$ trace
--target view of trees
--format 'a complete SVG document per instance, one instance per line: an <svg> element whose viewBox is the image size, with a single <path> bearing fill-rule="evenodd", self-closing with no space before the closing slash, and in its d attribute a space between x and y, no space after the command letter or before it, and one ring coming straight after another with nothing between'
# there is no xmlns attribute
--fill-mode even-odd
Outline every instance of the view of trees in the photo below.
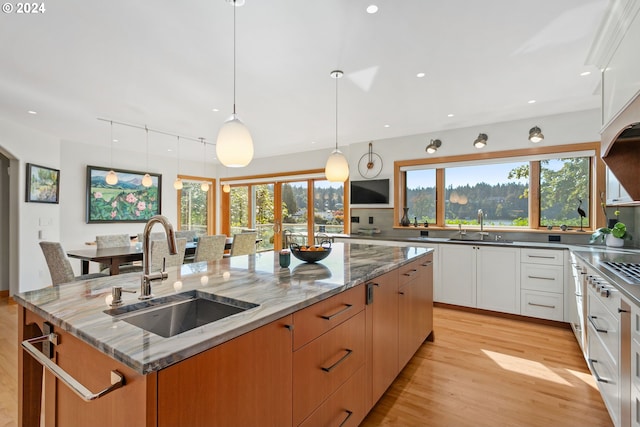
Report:
<svg viewBox="0 0 640 427"><path fill-rule="evenodd" d="M195 230L206 233L207 229L207 192L202 191L200 187L201 183L199 182L183 180L183 188L181 191L180 207L181 211L181 220L180 229L185 230Z"/></svg>

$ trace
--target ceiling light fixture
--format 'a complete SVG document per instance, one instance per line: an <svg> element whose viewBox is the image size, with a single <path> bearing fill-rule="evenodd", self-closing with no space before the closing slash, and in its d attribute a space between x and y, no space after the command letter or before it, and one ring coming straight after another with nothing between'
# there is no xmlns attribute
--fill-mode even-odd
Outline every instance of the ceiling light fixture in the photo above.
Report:
<svg viewBox="0 0 640 427"><path fill-rule="evenodd" d="M203 145L203 180L206 174L206 143L202 137L198 139L200 139ZM203 181L201 184L201 187L200 187L203 192L207 192L209 189L209 185L207 181Z"/></svg>
<svg viewBox="0 0 640 427"><path fill-rule="evenodd" d="M251 162L254 152L253 142L249 130L236 114L236 8L244 4L244 0L225 0L234 7L233 20L233 113L223 124L219 131L216 146L216 155L219 160L224 166L233 167L245 167Z"/></svg>
<svg viewBox="0 0 640 427"><path fill-rule="evenodd" d="M149 165L149 144L148 133L148 129L145 124L146 140L146 168L148 171ZM147 171L144 176L142 180L142 185L145 187L151 187L153 183L150 175Z"/></svg>
<svg viewBox="0 0 640 427"><path fill-rule="evenodd" d="M532 127L529 132L529 137L528 139L533 143L537 143L543 140L544 138L544 134L543 136L541 129L537 126Z"/></svg>
<svg viewBox="0 0 640 427"><path fill-rule="evenodd" d="M418 78L422 78L426 76L427 75L423 72L418 72L420 73L417 73L416 77Z"/></svg>
<svg viewBox="0 0 640 427"><path fill-rule="evenodd" d="M349 176L349 166L347 160L338 148L338 80L343 76L343 72L339 70L335 70L330 73L330 76L336 80L336 140L335 149L329 157L325 166L325 175L328 181L333 182L345 182Z"/></svg>
<svg viewBox="0 0 640 427"><path fill-rule="evenodd" d="M425 149L427 153L431 154L435 153L442 143L441 140L437 139L431 139L430 142Z"/></svg>
<svg viewBox="0 0 640 427"><path fill-rule="evenodd" d="M183 188L183 182L179 175L180 173L180 153L179 146L180 140L178 135L177 137L177 141L176 145L177 153L177 175L176 180L175 180L173 185L175 190L182 190Z"/></svg>
<svg viewBox="0 0 640 427"><path fill-rule="evenodd" d="M108 173L105 178L106 183L110 185L114 185L117 184L118 180L118 176L117 175L113 169L113 141L114 143L113 134L113 122L110 122L110 145L111 143L110 152L110 163L111 169Z"/></svg>
<svg viewBox="0 0 640 427"><path fill-rule="evenodd" d="M230 193L231 189L230 185L226 183L222 185L224 186L223 187L222 189L224 193Z"/></svg>
<svg viewBox="0 0 640 427"><path fill-rule="evenodd" d="M379 9L377 5L372 4L368 6L367 6L366 10L368 14L373 14L377 13Z"/></svg>
<svg viewBox="0 0 640 427"><path fill-rule="evenodd" d="M487 144L488 137L487 134L482 133L481 132L473 143L474 146L479 149L485 147Z"/></svg>
<svg viewBox="0 0 640 427"><path fill-rule="evenodd" d="M532 99L528 101L529 104L533 104L537 102L536 101L535 99Z"/></svg>

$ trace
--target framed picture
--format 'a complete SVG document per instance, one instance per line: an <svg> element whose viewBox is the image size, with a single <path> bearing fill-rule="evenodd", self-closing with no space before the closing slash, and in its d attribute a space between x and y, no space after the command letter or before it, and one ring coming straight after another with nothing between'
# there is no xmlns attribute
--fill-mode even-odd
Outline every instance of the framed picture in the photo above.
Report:
<svg viewBox="0 0 640 427"><path fill-rule="evenodd" d="M145 172L114 169L118 178L117 183L112 185L106 183L106 177L111 168L87 166L86 199L86 216L87 223L126 222L145 222L154 215L161 213L161 174L149 174L153 184L148 187L143 186L142 182Z"/></svg>
<svg viewBox="0 0 640 427"><path fill-rule="evenodd" d="M50 168L29 163L27 163L26 178L26 202L50 203L59 204L59 189L60 171L56 169Z"/></svg>

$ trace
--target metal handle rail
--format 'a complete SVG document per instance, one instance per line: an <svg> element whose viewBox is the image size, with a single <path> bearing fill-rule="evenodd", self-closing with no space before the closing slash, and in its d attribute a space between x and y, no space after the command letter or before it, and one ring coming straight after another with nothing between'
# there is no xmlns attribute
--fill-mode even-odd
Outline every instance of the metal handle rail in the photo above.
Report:
<svg viewBox="0 0 640 427"><path fill-rule="evenodd" d="M595 322L594 319L598 319L598 317L596 316L590 316L592 315L588 316L587 317L589 321L592 325L595 330L600 333L608 333L608 330L604 329L598 327Z"/></svg>
<svg viewBox="0 0 640 427"><path fill-rule="evenodd" d="M321 315L320 317L325 320L331 320L336 317L351 309L353 307L352 304L346 304L345 302L345 308L334 313L329 315Z"/></svg>
<svg viewBox="0 0 640 427"><path fill-rule="evenodd" d="M98 393L93 393L91 391L39 351L33 344L46 341L57 342L57 334L53 333L21 341L21 345L26 351L80 397L85 401L89 402L97 399L121 387L125 384L125 378L121 373L115 370L111 371L111 385Z"/></svg>

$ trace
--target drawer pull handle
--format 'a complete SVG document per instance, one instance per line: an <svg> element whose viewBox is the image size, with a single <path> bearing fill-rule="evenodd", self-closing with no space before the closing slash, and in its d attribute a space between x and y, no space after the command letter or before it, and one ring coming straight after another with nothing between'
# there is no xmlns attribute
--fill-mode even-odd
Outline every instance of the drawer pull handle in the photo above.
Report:
<svg viewBox="0 0 640 427"><path fill-rule="evenodd" d="M598 328L598 327L593 320L599 318L596 316L588 316L588 318L590 322L596 331L600 333L608 333L608 331L604 329Z"/></svg>
<svg viewBox="0 0 640 427"><path fill-rule="evenodd" d="M611 382L610 381L604 378L600 377L600 376L595 368L595 363L598 363L598 361L594 359L588 359L589 365L595 377L598 382L607 383Z"/></svg>
<svg viewBox="0 0 640 427"><path fill-rule="evenodd" d="M343 427L347 422L349 420L353 413L353 411L347 410L344 411L348 414L347 415L346 417L339 425L339 427Z"/></svg>
<svg viewBox="0 0 640 427"><path fill-rule="evenodd" d="M556 279L554 278L545 277L539 276L533 276L529 275L528 278L533 279L548 280L553 281Z"/></svg>
<svg viewBox="0 0 640 427"><path fill-rule="evenodd" d="M89 402L97 399L123 386L125 382L124 376L119 372L115 370L111 371L111 385L98 393L93 393L77 380L38 350L33 344L48 341L56 343L57 338L57 334L53 333L25 340L21 344L24 350L25 350L40 363L81 398L85 401Z"/></svg>
<svg viewBox="0 0 640 427"><path fill-rule="evenodd" d="M333 314L329 315L323 315L320 317L326 320L331 320L335 317L340 315L347 311L353 307L351 304L345 304L346 307L343 309Z"/></svg>
<svg viewBox="0 0 640 427"><path fill-rule="evenodd" d="M530 258L534 258L549 259L555 259L555 257L554 256L550 256L532 255L526 255Z"/></svg>
<svg viewBox="0 0 640 427"><path fill-rule="evenodd" d="M528 302L528 305L539 307L554 309L557 307L554 305L550 305L540 304L536 303Z"/></svg>
<svg viewBox="0 0 640 427"><path fill-rule="evenodd" d="M349 349L345 349L346 353L343 357L342 357L335 363L329 367L321 367L322 370L326 372L330 372L339 365L348 357L353 353L353 350Z"/></svg>
<svg viewBox="0 0 640 427"><path fill-rule="evenodd" d="M417 271L416 269L412 269L407 272L403 273L404 276L406 276L410 277L414 275L414 274L418 272Z"/></svg>
<svg viewBox="0 0 640 427"><path fill-rule="evenodd" d="M427 267L432 265L433 263L433 261L430 261L426 262L420 265L423 267Z"/></svg>

